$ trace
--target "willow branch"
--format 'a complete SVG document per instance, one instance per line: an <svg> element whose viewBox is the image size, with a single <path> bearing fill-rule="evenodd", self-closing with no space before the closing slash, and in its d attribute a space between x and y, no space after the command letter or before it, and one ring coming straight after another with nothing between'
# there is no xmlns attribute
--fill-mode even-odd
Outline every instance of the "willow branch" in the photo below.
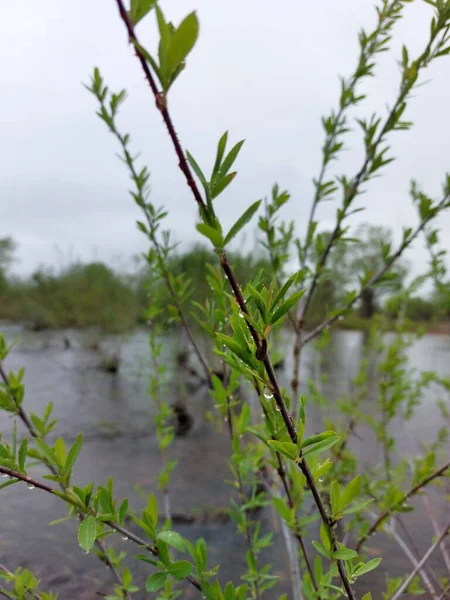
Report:
<svg viewBox="0 0 450 600"><path fill-rule="evenodd" d="M145 58L140 49L133 25L124 6L123 0L116 0L120 15L127 29L129 40L134 46L136 54L140 62L147 80L155 98L157 108L160 112L166 125L178 159L180 168L192 192L196 202L203 211L207 213L208 209L201 195L185 158L168 110L165 96L159 92L152 74ZM287 409L269 356L263 346L263 342L254 328L246 319L246 324L258 350L264 358L259 359L263 362L269 381L271 389L290 437L293 443L297 443L297 435L293 421ZM328 515L312 474L306 461L302 460L299 464L300 469L305 477L323 521L330 529L333 541L332 546L334 550L338 550L338 541L336 533L332 527L334 523ZM249 314L241 289L225 252L223 251L220 258L220 264L231 285L235 298L239 305L241 311L245 314ZM348 597L352 600L356 600L342 560L336 560L338 571Z"/></svg>
<svg viewBox="0 0 450 600"><path fill-rule="evenodd" d="M122 586L122 577L106 553L105 548L105 544L103 540L97 539L95 543L101 553L101 560L107 565L111 571L118 584ZM22 405L18 405L14 397L10 392L10 397L15 404L17 409L17 414L24 424L33 438L38 439L41 438L32 424L28 415ZM8 390L10 385L9 380L1 360L0 361L0 376ZM54 475L58 474L55 468L51 465L45 464ZM125 600L132 600L128 592L124 590L124 594ZM61 483L61 489L65 490L64 486ZM80 514L79 516L80 520L83 518Z"/></svg>
<svg viewBox="0 0 450 600"><path fill-rule="evenodd" d="M421 570L431 557L442 541L450 532L450 520L445 527L441 530L440 534L436 540L403 583L399 587L396 591L393 596L391 596L390 600L398 600L420 570Z"/></svg>
<svg viewBox="0 0 450 600"><path fill-rule="evenodd" d="M15 576L13 572L12 572L6 567L2 564L0 564L0 571L2 571L8 575L14 578ZM14 598L13 597L9 595L8 591L3 588L0 588L0 594L7 598L14 600ZM42 598L37 592L33 591L30 591L27 593L31 593L32 597L36 600L42 600Z"/></svg>
<svg viewBox="0 0 450 600"><path fill-rule="evenodd" d="M366 290L376 284L385 274L396 260L402 255L404 251L416 238L426 225L436 216L432 213L424 219L410 235L399 247L396 251L377 273L374 274L367 283L352 300L335 315L327 319L302 338L302 346L306 344L313 339L325 329L335 322L342 315L346 312L362 297ZM437 206L438 210L444 209L450 200L450 190L444 196Z"/></svg>
<svg viewBox="0 0 450 600"><path fill-rule="evenodd" d="M19 480L25 482L30 485L34 486L34 488L39 489L64 500L79 510L80 508L76 501L67 494L61 494L59 491L45 483L24 474L2 466L0 466L0 473L3 473L9 476L10 478ZM132 541L155 556L158 557L158 552L156 547L148 543L144 540L112 520L102 521L112 529L118 532L124 537ZM197 579L189 576L186 579L199 590L201 590L201 586ZM94 512L90 511L93 516L96 516Z"/></svg>
<svg viewBox="0 0 450 600"><path fill-rule="evenodd" d="M401 505L407 501L429 483L438 477L443 476L445 472L450 466L450 461L435 471L423 480L412 487L396 505L386 510L378 516L378 517L365 535L360 538L355 547L355 551L359 552L364 543L372 534L376 532L386 519L395 511L396 507Z"/></svg>

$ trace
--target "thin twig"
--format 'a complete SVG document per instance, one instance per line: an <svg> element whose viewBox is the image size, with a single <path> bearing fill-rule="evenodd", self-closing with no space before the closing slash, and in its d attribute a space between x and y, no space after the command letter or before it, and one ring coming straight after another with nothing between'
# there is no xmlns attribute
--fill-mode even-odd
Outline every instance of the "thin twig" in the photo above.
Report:
<svg viewBox="0 0 450 600"><path fill-rule="evenodd" d="M79 509L79 507L73 499L68 495L62 495L59 491L45 483L13 470L2 466L0 466L0 473L3 473L9 476L10 478L19 480L25 482L30 485L34 486L34 488L39 489L60 498ZM157 548L117 523L108 519L104 523L119 533L124 537L132 541L155 556L159 556ZM190 576L189 575L186 579L199 590L201 590L201 586L198 580ZM95 513L90 511L93 516L96 516Z"/></svg>
<svg viewBox="0 0 450 600"><path fill-rule="evenodd" d="M440 533L440 534L436 540L428 550L410 574L406 579L399 587L396 591L393 596L391 596L390 600L398 600L420 570L421 570L440 544L443 539L450 533L450 520Z"/></svg>
<svg viewBox="0 0 450 600"><path fill-rule="evenodd" d="M406 248L410 245L423 229L429 221L433 219L436 214L432 213L424 219L410 235L406 241L402 242L398 249L376 274L372 276L368 282L350 302L337 313L327 319L303 337L301 346L304 346L343 315L362 297L366 290L374 285L389 269L392 265L402 254ZM449 202L450 197L450 193L446 193L442 200L441 200L436 208L441 209Z"/></svg>
<svg viewBox="0 0 450 600"><path fill-rule="evenodd" d="M407 501L429 483L436 478L442 476L450 466L450 461L449 461L430 475L420 482L419 482L410 489L396 505L388 509L382 513L378 517L365 535L360 538L355 547L355 551L359 552L364 543L372 534L376 532L383 523L395 510L397 506L400 506Z"/></svg>
<svg viewBox="0 0 450 600"><path fill-rule="evenodd" d="M245 535L248 551L251 555L253 564L256 564L256 556L253 545L251 533L251 528L246 516L245 517L245 523L244 527L245 531ZM229 435L232 444L234 439L233 414L231 408L231 399L229 394L227 397L227 420ZM244 491L244 488L240 468L238 465L236 471L239 495L244 502L246 498ZM256 577L253 583L254 587L255 595L256 600L260 600L260 595L258 579Z"/></svg>
<svg viewBox="0 0 450 600"><path fill-rule="evenodd" d="M418 565L419 559L415 557L408 545L398 533L396 532L394 526L386 525L388 533L391 535L403 551L412 564L414 568ZM419 569L418 574L427 588L430 593L430 595L433 600L437 600L437 596L436 591L433 586L427 574L424 569ZM374 519L376 515L370 511L367 511Z"/></svg>
<svg viewBox="0 0 450 600"><path fill-rule="evenodd" d="M444 600L450 598L450 584L448 584L439 598L439 600Z"/></svg>
<svg viewBox="0 0 450 600"><path fill-rule="evenodd" d="M422 498L426 508L426 510L432 524L435 534L438 535L439 531L439 526L436 520L435 514L433 508L430 503L427 497L425 496ZM450 557L446 545L445 541L443 540L440 546L441 552L448 571L450 574Z"/></svg>
<svg viewBox="0 0 450 600"><path fill-rule="evenodd" d="M14 578L15 576L13 572L12 572L6 567L2 564L0 564L0 571L2 571L8 575ZM29 590L29 592L35 600L42 600L42 597L36 592L32 590ZM4 588L0 588L0 592L4 597L9 598L14 600L13 597L8 594L7 590L4 590Z"/></svg>
<svg viewBox="0 0 450 600"><path fill-rule="evenodd" d="M420 558L420 553L409 530L401 516L398 514L394 517L392 517L393 524L392 528L395 533L395 528L398 522L402 530L407 542L410 546L411 551L415 557L417 562ZM432 579L434 585L438 587L438 588L442 587L438 577L435 572L431 565L428 565L424 573ZM439 532L438 528L437 535Z"/></svg>
<svg viewBox="0 0 450 600"><path fill-rule="evenodd" d="M117 582L122 587L122 577L106 553L105 542L98 538L95 543L101 553L101 560L108 566ZM36 439L41 438L33 426L29 417L22 405L18 406L16 401L10 392L10 397L17 407L18 415L28 430L31 436ZM9 379L2 362L0 359L0 376L8 390L10 386ZM53 474L54 475L58 474L57 470L51 465L46 465ZM124 594L125 600L131 600L130 594L124 589ZM65 490L63 484L60 484L61 489ZM82 520L83 516L79 513L79 519Z"/></svg>

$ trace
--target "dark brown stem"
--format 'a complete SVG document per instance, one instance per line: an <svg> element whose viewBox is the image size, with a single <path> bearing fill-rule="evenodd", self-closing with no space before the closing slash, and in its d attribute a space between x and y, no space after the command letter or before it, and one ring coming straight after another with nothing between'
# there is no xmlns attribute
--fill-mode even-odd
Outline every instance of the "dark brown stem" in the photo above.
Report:
<svg viewBox="0 0 450 600"><path fill-rule="evenodd" d="M136 55L141 64L143 70L147 81L155 97L156 105L162 116L167 128L179 161L179 166L185 177L186 181L192 192L198 205L206 209L206 205L204 202L184 154L167 108L167 104L165 96L159 91L150 69L144 56L139 50L137 46L135 46ZM131 21L122 0L116 0L119 12L127 30L130 43L139 43Z"/></svg>
<svg viewBox="0 0 450 600"><path fill-rule="evenodd" d="M36 488L61 498L61 495L57 493L57 490L46 484L29 476L2 466L0 466L0 472L10 476L11 478L20 480ZM118 532L123 536L137 544L155 556L158 556L158 552L155 546L149 544L141 538L113 521L108 520L103 522L113 529ZM200 583L194 578L189 576L186 579L199 590L201 590ZM64 500L76 507L78 509L80 508L69 496L65 496ZM95 516L94 512L91 513Z"/></svg>
<svg viewBox="0 0 450 600"><path fill-rule="evenodd" d="M403 497L396 506L392 507L380 514L366 534L360 538L355 547L355 551L359 552L364 543L372 534L376 532L385 520L394 512L396 507L401 505L413 496L434 479L443 475L450 466L450 461L435 471L426 478L411 488Z"/></svg>
<svg viewBox="0 0 450 600"><path fill-rule="evenodd" d="M207 212L207 207L203 200L186 160L177 136L167 108L167 103L159 92L144 55L140 51L138 45L134 43L136 54L140 62L147 80L155 97L156 105L161 114L166 125L176 153L180 167L199 207ZM264 348L264 341L260 339L254 327L246 320L247 327L256 345L257 351L262 353L262 360L269 380L271 389L292 442L296 444L297 436L294 424L283 399L270 358ZM323 521L331 530L333 541L333 549L338 549L335 531L331 528L333 524L328 516L311 472L306 462L302 460L299 465L305 477L313 496ZM225 252L221 254L220 263L223 270L228 279L240 308L244 314L249 314L240 288ZM123 0L116 0L120 15L127 29L130 42L138 42L134 29L124 5ZM342 561L336 561L345 590L350 600L356 600L353 592Z"/></svg>

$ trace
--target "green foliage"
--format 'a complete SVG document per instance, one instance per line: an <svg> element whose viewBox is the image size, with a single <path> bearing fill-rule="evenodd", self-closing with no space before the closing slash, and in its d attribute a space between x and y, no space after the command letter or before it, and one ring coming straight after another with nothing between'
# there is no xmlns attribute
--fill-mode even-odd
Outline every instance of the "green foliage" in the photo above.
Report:
<svg viewBox="0 0 450 600"><path fill-rule="evenodd" d="M147 392L156 405L156 433L161 466L156 484L163 499L161 511L153 492L138 512L127 497L117 499L111 477L102 486L92 481L83 487L73 483L73 470L83 446L82 432L70 447L61 436L49 436L57 427L50 402L42 415L27 412L23 369L8 373L4 366L12 346L0 335L0 406L13 420L11 440L0 438L0 473L8 478L0 488L26 484L65 502L68 514L53 525L72 518L78 521L77 541L86 554L93 549L112 571L116 581L109 599L129 599L137 590L130 567L124 567L126 552L117 552L105 542L116 531L140 549L135 558L147 568L145 590L167 600L181 597L180 582L186 579L206 600L258 600L279 582L270 564L264 564L264 553L273 544L273 532L263 530L257 511L271 504L281 519L295 598L335 600L343 595L355 600L354 582L379 566L381 558L366 558L363 548L369 536L391 526L391 518L415 510L409 500L450 473L450 464L440 457L449 435L445 428L415 457L396 457L396 423L411 420L427 388L435 386L448 393L450 382L433 372L411 370L407 353L419 335L409 332L406 317L424 283L432 278L441 305L448 290L444 253L438 246L437 217L450 206L450 176L446 176L442 197L434 201L414 184L411 193L418 215L417 227L405 227L400 245L395 248L389 231L372 226L360 227L352 239L348 222L364 186L391 162L389 139L394 131L409 130L412 124L402 119L422 71L449 51L450 1L428 1L434 12L425 48L413 59L403 46L399 89L386 117L377 114L356 120L362 131L364 151L361 166L354 175L329 176L329 165L339 158L349 127L349 110L361 104L360 82L374 74L376 56L388 47L394 25L402 16L407 0L382 0L377 9L377 22L373 32L360 31L358 65L350 77L342 79L338 108L322 120L325 132L319 176L314 181L315 192L304 239L296 238L294 222L281 222L281 212L290 196L275 184L258 222L265 255L228 254L225 247L242 231L263 204L258 199L238 217L228 233L224 233L216 200L232 183L243 140L227 151L228 132L220 137L209 179L190 152L184 154L168 110L168 93L198 39L199 23L192 12L175 28L154 0L132 0L128 13L120 0L119 9L172 142L182 171L198 207L197 231L211 243L213 253L200 246L179 255L168 231L163 229L168 212L150 201L150 171L132 154L130 134L121 132L117 119L127 92L111 93L97 68L87 88L98 102L98 115L114 137L131 180L130 194L142 217L136 225L148 244L139 281L123 278L101 263L72 266L57 276L43 272L35 274L32 284L6 283L0 293L26 302L26 313L42 325L98 326L104 331L123 333L131 328L141 311L148 327L151 373ZM173 528L170 507L170 482L176 462L169 458L175 433L165 392L169 377L162 361L163 337L168 325L182 326L213 398L212 420L228 431L231 452L229 460L231 494L229 512L245 547L246 566L237 585L218 581L219 566L209 566L207 545L201 537L192 543ZM307 420L308 403L328 404L319 378L309 384L309 394L298 398L300 356L306 343L316 338L316 352L325 357L330 339L329 326L361 304L363 317L373 316L379 294L387 289L396 294L387 305L387 313L395 320L394 335L386 339L384 319L373 318L359 369L348 392L339 398L319 431ZM293 328L293 375L290 390L282 387L274 366L275 335L282 325ZM430 255L430 270L404 286L403 252L423 232ZM12 573L1 567L0 574L8 589L0 593L11 598L53 597L36 591L39 583L32 573L21 568ZM383 455L380 463L368 468L352 450L351 440L357 429L364 437L371 430ZM159 40L155 58L138 42L133 28L150 13L155 13ZM414 570L410 576L387 580L386 598L423 593ZM340 196L335 225L330 232L321 232L316 216L317 205ZM210 347L223 370L216 372L206 358L188 319L189 312L209 335ZM0 243L0 274L3 278L11 259L12 243L7 240ZM30 474L36 464L47 471L38 481ZM17 420L29 433L20 440ZM293 248L299 263L291 269ZM242 392L246 380L252 401ZM371 398L370 412L364 403Z"/></svg>

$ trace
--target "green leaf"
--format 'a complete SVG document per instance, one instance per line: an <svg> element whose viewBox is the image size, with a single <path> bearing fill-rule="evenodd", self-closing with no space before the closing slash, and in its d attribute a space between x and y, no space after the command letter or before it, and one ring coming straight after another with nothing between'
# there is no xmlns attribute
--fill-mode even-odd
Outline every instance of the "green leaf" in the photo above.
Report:
<svg viewBox="0 0 450 600"><path fill-rule="evenodd" d="M185 578L192 573L193 565L189 561L185 560L182 560L171 563L167 570L169 574L173 576L175 579L180 580Z"/></svg>
<svg viewBox="0 0 450 600"><path fill-rule="evenodd" d="M168 574L165 572L158 572L148 577L146 581L146 591L151 592L156 591L162 588L165 584L167 580Z"/></svg>
<svg viewBox="0 0 450 600"><path fill-rule="evenodd" d="M61 438L57 438L57 439L54 446L54 451L58 461L58 464L62 467L64 466L66 461L67 455L65 443L63 439Z"/></svg>
<svg viewBox="0 0 450 600"><path fill-rule="evenodd" d="M314 547L319 553L327 558L330 558L330 552L325 548L318 542L314 540L311 542Z"/></svg>
<svg viewBox="0 0 450 600"><path fill-rule="evenodd" d="M139 554L140 555L135 555L135 558L144 562L146 562L153 565L154 566L158 566L158 561L155 560L151 558L147 555L143 555Z"/></svg>
<svg viewBox="0 0 450 600"><path fill-rule="evenodd" d="M289 299L284 302L272 315L270 321L271 324L274 324L282 318L298 302L305 292L305 290L300 290L292 295Z"/></svg>
<svg viewBox="0 0 450 600"><path fill-rule="evenodd" d="M163 541L169 545L182 552L185 551L186 546L184 541L181 535L173 531L167 530L161 532L157 535L157 539Z"/></svg>
<svg viewBox="0 0 450 600"><path fill-rule="evenodd" d="M333 558L339 560L349 560L358 556L357 552L351 549L346 548L342 548L338 550L333 552L332 555Z"/></svg>
<svg viewBox="0 0 450 600"><path fill-rule="evenodd" d="M337 480L333 480L330 485L330 501L331 505L332 513L335 517L340 511L340 486Z"/></svg>
<svg viewBox="0 0 450 600"><path fill-rule="evenodd" d="M199 24L195 12L192 12L186 17L172 35L168 50L167 61L167 71L172 74L180 65L185 59L188 54L192 49L197 39L199 30Z"/></svg>
<svg viewBox="0 0 450 600"><path fill-rule="evenodd" d="M352 514L359 511L364 509L366 507L371 503L373 502L373 499L369 499L364 501L354 504L350 507L344 510L343 511L344 514L349 515L347 514Z"/></svg>
<svg viewBox="0 0 450 600"><path fill-rule="evenodd" d="M54 466L59 464L55 453L52 448L41 439L35 439L35 444L39 451L45 458L48 462L50 464Z"/></svg>
<svg viewBox="0 0 450 600"><path fill-rule="evenodd" d="M226 146L228 137L228 132L226 131L222 136L219 141L217 151L215 162L213 170L212 179L213 180L220 167Z"/></svg>
<svg viewBox="0 0 450 600"><path fill-rule="evenodd" d="M156 74L162 86L165 86L161 76L161 72L159 67L157 63L150 53L142 46L135 40L131 40L131 41L137 49L144 57L150 64L152 68Z"/></svg>
<svg viewBox="0 0 450 600"><path fill-rule="evenodd" d="M152 522L154 527L156 528L158 521L158 506L155 494L153 492L149 497L147 507L147 512Z"/></svg>
<svg viewBox="0 0 450 600"><path fill-rule="evenodd" d="M131 5L129 14L132 21L135 26L140 20L146 16L155 5L156 0L131 0Z"/></svg>
<svg viewBox="0 0 450 600"><path fill-rule="evenodd" d="M272 303L271 308L272 311L284 297L297 278L298 274L299 273L294 273L296 274L291 275L285 283L280 289L276 295Z"/></svg>
<svg viewBox="0 0 450 600"><path fill-rule="evenodd" d="M236 144L229 153L223 162L218 172L218 179L223 178L228 172L236 159L239 152L245 140L242 140Z"/></svg>
<svg viewBox="0 0 450 600"><path fill-rule="evenodd" d="M211 198L214 199L221 194L228 185L232 182L235 177L237 173L238 172L233 172L228 174L220 180L212 187L211 194Z"/></svg>
<svg viewBox="0 0 450 600"><path fill-rule="evenodd" d="M272 502L275 508L284 521L289 524L292 520L291 509L287 505L283 499L277 497L273 497Z"/></svg>
<svg viewBox="0 0 450 600"><path fill-rule="evenodd" d="M87 553L89 552L93 545L96 539L96 535L97 531L96 526L96 519L91 515L86 516L80 524L78 531L78 542L81 548Z"/></svg>
<svg viewBox="0 0 450 600"><path fill-rule="evenodd" d="M330 550L332 545L332 533L330 528L324 523L322 523L320 527L320 535L323 546L328 550Z"/></svg>
<svg viewBox="0 0 450 600"><path fill-rule="evenodd" d="M340 512L347 508L351 503L358 495L360 491L361 487L362 480L360 474L351 481L349 483L341 494L339 506L337 512Z"/></svg>
<svg viewBox="0 0 450 600"><path fill-rule="evenodd" d="M118 514L120 523L123 523L127 513L128 509L128 498L125 498L122 502L120 506Z"/></svg>
<svg viewBox="0 0 450 600"><path fill-rule="evenodd" d="M305 457L310 456L326 451L339 441L340 437L336 435L333 437L331 437L311 445L304 449L302 447L302 456Z"/></svg>
<svg viewBox="0 0 450 600"><path fill-rule="evenodd" d="M298 456L298 452L297 445L289 442L280 442L276 440L269 440L268 443L274 450L282 454L292 460L295 460Z"/></svg>
<svg viewBox="0 0 450 600"><path fill-rule="evenodd" d="M83 441L83 434L84 433L80 432L77 437L75 441L71 447L68 453L67 458L65 462L65 471L70 472L81 450Z"/></svg>
<svg viewBox="0 0 450 600"><path fill-rule="evenodd" d="M372 600L371 592L366 593L364 596L363 596L361 600Z"/></svg>
<svg viewBox="0 0 450 600"><path fill-rule="evenodd" d="M357 567L354 572L353 575L354 577L358 577L363 575L373 570L378 567L381 562L382 558L375 558L373 559L368 561L367 563Z"/></svg>
<svg viewBox="0 0 450 600"><path fill-rule="evenodd" d="M204 223L199 223L196 227L199 232L210 240L214 247L220 249L225 245L226 241L224 242L222 238L222 235L220 231Z"/></svg>
<svg viewBox="0 0 450 600"><path fill-rule="evenodd" d="M229 348L231 352L237 356L247 365L251 366L251 360L252 358L247 348L243 348L236 339L235 339L223 334L217 333L217 337L223 344Z"/></svg>
<svg viewBox="0 0 450 600"><path fill-rule="evenodd" d="M190 151L186 151L186 156L189 163L191 167L201 182L205 189L209 186L204 175L198 164L193 157L189 152Z"/></svg>
<svg viewBox="0 0 450 600"><path fill-rule="evenodd" d="M228 244L239 232L252 218L260 206L261 200L258 200L249 207L234 224L226 236L224 242L224 246Z"/></svg>
<svg viewBox="0 0 450 600"><path fill-rule="evenodd" d="M24 438L20 446L18 455L20 472L25 470L25 463L27 455L28 445L28 438Z"/></svg>
<svg viewBox="0 0 450 600"><path fill-rule="evenodd" d="M253 285L248 284L247 287L251 297L255 303L262 317L265 323L267 319L267 308L264 300L262 296L257 289L252 286Z"/></svg>

